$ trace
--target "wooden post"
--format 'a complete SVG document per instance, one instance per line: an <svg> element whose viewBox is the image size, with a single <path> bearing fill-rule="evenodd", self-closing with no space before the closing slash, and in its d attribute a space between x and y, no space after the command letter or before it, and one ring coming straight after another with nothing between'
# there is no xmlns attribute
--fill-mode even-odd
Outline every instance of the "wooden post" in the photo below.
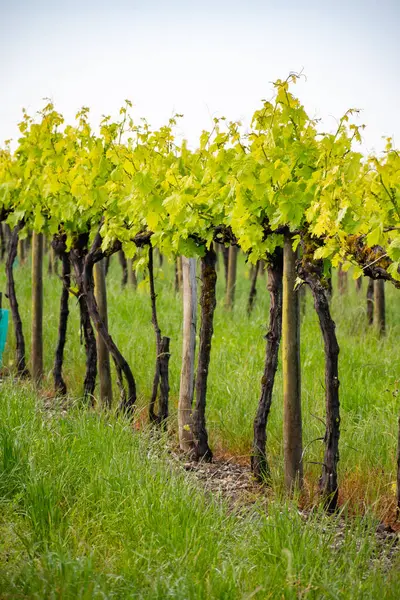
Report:
<svg viewBox="0 0 400 600"><path fill-rule="evenodd" d="M196 260L193 258L182 257L183 295L183 345L178 414L179 440L180 448L187 452L192 451L194 447L194 441L192 421L192 410L194 387L195 357L197 314L197 292L196 269Z"/></svg>
<svg viewBox="0 0 400 600"><path fill-rule="evenodd" d="M284 454L285 484L287 489L291 492L297 487L302 487L303 472L302 463L302 434L301 401L300 345L300 328L299 297L298 292L294 289L296 277L296 259L297 255L292 248L292 240L290 235L286 235L284 243L283 288L282 329L283 390L284 396Z"/></svg>
<svg viewBox="0 0 400 600"><path fill-rule="evenodd" d="M338 286L339 294L343 295L347 293L348 289L348 273L342 269L342 265L340 264L338 268Z"/></svg>
<svg viewBox="0 0 400 600"><path fill-rule="evenodd" d="M58 258L53 248L50 244L48 252L48 275L58 274Z"/></svg>
<svg viewBox="0 0 400 600"><path fill-rule="evenodd" d="M20 265L26 264L25 263L26 258L25 253L25 239L19 239L18 244L18 260Z"/></svg>
<svg viewBox="0 0 400 600"><path fill-rule="evenodd" d="M102 405L110 408L112 403L112 383L109 352L105 343L101 336L97 331L96 338L100 387L100 401ZM103 259L94 265L94 272L95 294L97 304L100 317L108 330L107 295L105 269L105 264Z"/></svg>
<svg viewBox="0 0 400 600"><path fill-rule="evenodd" d="M237 262L237 258L238 250L237 246L230 246L229 248L228 271L228 275L226 292L225 299L225 305L226 309L231 310L233 309L235 292L236 282Z"/></svg>
<svg viewBox="0 0 400 600"><path fill-rule="evenodd" d="M32 350L32 377L35 382L39 383L43 376L43 234L39 233L33 232L32 241Z"/></svg>

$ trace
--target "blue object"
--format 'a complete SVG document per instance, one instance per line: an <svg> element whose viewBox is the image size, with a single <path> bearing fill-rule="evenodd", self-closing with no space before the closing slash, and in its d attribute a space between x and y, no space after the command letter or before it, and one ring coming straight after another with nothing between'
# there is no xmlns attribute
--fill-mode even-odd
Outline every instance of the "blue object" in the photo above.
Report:
<svg viewBox="0 0 400 600"><path fill-rule="evenodd" d="M6 342L8 329L9 311L8 309L1 309L0 312L0 368L2 365L2 357L4 350Z"/></svg>

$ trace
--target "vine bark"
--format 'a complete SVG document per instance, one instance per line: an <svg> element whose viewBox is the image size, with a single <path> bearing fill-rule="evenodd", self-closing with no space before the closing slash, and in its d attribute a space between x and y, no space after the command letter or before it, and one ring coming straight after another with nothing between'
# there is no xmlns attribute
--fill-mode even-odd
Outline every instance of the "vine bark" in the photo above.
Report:
<svg viewBox="0 0 400 600"><path fill-rule="evenodd" d="M201 318L198 361L196 381L196 401L193 413L193 427L195 443L194 455L197 460L201 459L207 462L211 462L213 455L208 443L208 438L205 413L208 375L212 344L214 312L216 305L216 283L217 279L216 266L216 256L213 244L211 244L210 248L205 250L205 254L201 259L201 278L202 286L200 302L201 312Z"/></svg>
<svg viewBox="0 0 400 600"><path fill-rule="evenodd" d="M12 317L14 326L16 342L16 363L18 375L22 377L29 377L29 372L26 365L25 344L25 340L23 332L23 328L16 294L13 268L16 257L17 258L19 234L24 226L24 221L20 220L11 232L9 239L8 250L8 254L6 264L6 275L7 279L6 288L6 294L9 300Z"/></svg>
<svg viewBox="0 0 400 600"><path fill-rule="evenodd" d="M251 460L252 472L258 481L270 480L270 471L267 458L266 446L268 417L270 412L275 377L278 365L278 357L282 331L282 294L283 260L282 251L279 247L271 257L267 268L268 276L268 289L270 297L269 328L266 337L266 353L264 371L261 383L261 395L253 427L254 434L253 443L253 452Z"/></svg>

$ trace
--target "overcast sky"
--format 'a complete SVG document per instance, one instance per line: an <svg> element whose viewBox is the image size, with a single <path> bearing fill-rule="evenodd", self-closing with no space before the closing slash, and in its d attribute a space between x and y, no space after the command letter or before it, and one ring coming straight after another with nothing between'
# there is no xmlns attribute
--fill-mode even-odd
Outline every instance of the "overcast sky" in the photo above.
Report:
<svg viewBox="0 0 400 600"><path fill-rule="evenodd" d="M367 124L364 139L364 148L380 150L383 146L382 136L392 135L400 146L400 0L308 0L186 1L136 0L80 1L0 0L0 140L17 137L17 125L23 106L32 113L41 107L43 97L50 97L69 120L82 105L90 106L93 121L97 123L102 113L115 115L126 97L133 101L136 115L146 116L153 126L159 126L175 112L184 113L180 131L193 145L202 129L209 129L212 116L224 116L248 122L262 99L271 97L273 79L286 77L290 71L304 70L308 80L296 86L296 91L311 116L321 117L326 128L334 129L335 119L352 106L363 110L359 121Z"/></svg>

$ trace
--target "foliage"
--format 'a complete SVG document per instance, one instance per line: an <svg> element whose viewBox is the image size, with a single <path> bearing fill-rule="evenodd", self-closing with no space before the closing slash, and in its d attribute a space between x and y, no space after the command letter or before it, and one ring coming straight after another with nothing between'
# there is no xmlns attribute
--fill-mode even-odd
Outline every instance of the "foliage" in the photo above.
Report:
<svg viewBox="0 0 400 600"><path fill-rule="evenodd" d="M389 139L384 157L364 157L353 148L361 139L362 126L355 125L356 110L350 110L340 119L335 133L319 133L317 120L311 119L291 90L298 77L291 74L287 80L275 82L275 97L254 112L250 131L242 132L240 123L215 118L212 132L203 131L197 148L190 150L185 142L176 143L174 131L179 114L169 120L168 124L154 131L144 119L136 123L130 114L131 104L128 100L121 109L119 121L104 116L97 133L90 127L88 107L77 112L75 126L65 125L63 118L50 103L43 108L38 123L25 113L20 125L21 137L14 153L7 146L0 154L0 202L10 226L23 219L31 229L49 234L57 233L60 229L66 233L68 248L81 232L95 232L100 224L104 250L111 248L116 240L122 243L127 255L132 257L136 254L135 235L146 231L152 234L152 244L166 255L201 255L214 238L224 242L236 241L254 262L269 255L280 242L282 231L292 231L296 245L301 234L318 239L316 256L348 268L357 259L349 249L349 236L361 236L369 246L383 245L390 260L389 274L399 280L400 244L399 155ZM362 265L355 270L355 276L362 274Z"/></svg>

